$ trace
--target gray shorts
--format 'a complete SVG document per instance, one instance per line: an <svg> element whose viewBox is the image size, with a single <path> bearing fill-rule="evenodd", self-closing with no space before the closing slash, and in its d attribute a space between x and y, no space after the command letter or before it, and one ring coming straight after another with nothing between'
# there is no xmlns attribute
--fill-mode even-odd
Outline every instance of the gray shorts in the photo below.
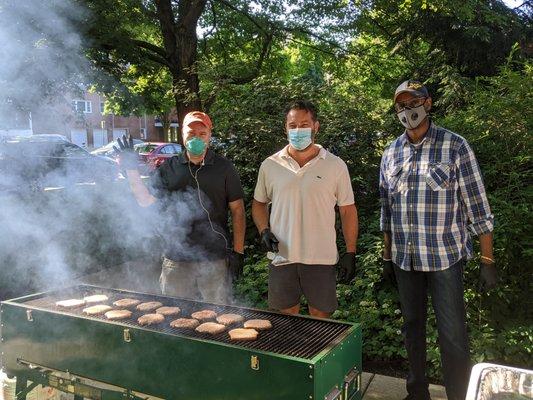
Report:
<svg viewBox="0 0 533 400"><path fill-rule="evenodd" d="M225 259L211 261L193 262L188 262L174 261L164 257L160 279L161 292L166 295L204 301L224 304L228 304L232 302L232 282Z"/></svg>
<svg viewBox="0 0 533 400"><path fill-rule="evenodd" d="M310 306L320 311L330 313L336 310L338 306L336 294L336 272L335 265L310 265L298 263L276 266L269 264L268 304L271 308L279 310L290 308L300 303L301 296L304 295L309 305Z"/></svg>

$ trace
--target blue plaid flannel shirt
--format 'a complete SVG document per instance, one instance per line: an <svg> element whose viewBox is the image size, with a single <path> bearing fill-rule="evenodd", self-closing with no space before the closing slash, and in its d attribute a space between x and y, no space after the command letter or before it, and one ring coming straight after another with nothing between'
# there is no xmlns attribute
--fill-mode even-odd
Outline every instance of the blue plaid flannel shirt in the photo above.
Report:
<svg viewBox="0 0 533 400"><path fill-rule="evenodd" d="M392 261L404 270L433 271L446 269L462 259L472 257L472 246L470 234L479 235L491 232L493 228L493 218L485 191L480 170L474 154L466 140L459 135L437 126L431 121L430 127L423 141L417 145L410 143L406 132L390 144L383 154L380 171L381 227L382 232L390 232Z"/></svg>

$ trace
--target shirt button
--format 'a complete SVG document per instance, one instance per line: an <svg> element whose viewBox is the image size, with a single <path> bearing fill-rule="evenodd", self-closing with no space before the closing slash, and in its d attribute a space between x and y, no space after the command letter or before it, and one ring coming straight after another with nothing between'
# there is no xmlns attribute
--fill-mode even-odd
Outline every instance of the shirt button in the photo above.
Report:
<svg viewBox="0 0 533 400"><path fill-rule="evenodd" d="M408 242L408 245L411 246L411 242Z"/></svg>
<svg viewBox="0 0 533 400"><path fill-rule="evenodd" d="M413 204L410 204L409 207L412 208L413 208Z"/></svg>

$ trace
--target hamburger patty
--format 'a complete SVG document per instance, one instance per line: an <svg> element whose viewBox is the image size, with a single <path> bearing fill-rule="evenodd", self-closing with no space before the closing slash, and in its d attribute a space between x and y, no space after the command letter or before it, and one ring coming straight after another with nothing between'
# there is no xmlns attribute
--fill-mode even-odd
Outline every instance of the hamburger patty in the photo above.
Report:
<svg viewBox="0 0 533 400"><path fill-rule="evenodd" d="M141 325L149 325L156 324L160 323L164 321L164 316L160 314L152 313L154 314L146 314L139 317L137 321Z"/></svg>
<svg viewBox="0 0 533 400"><path fill-rule="evenodd" d="M265 330L270 329L272 328L272 324L269 320L261 319L250 319L252 320L248 320L243 324L244 328L249 328L259 330Z"/></svg>
<svg viewBox="0 0 533 400"><path fill-rule="evenodd" d="M149 302L147 302L139 304L136 307L137 310L146 312L148 311L152 311L158 308L163 306L163 304L159 302L153 301Z"/></svg>
<svg viewBox="0 0 533 400"><path fill-rule="evenodd" d="M83 309L83 313L87 314L88 315L98 315L103 314L108 311L112 309L113 308L107 305L94 305Z"/></svg>
<svg viewBox="0 0 533 400"><path fill-rule="evenodd" d="M164 306L156 309L156 313L166 316L176 315L180 313L181 309L178 307L174 307Z"/></svg>
<svg viewBox="0 0 533 400"><path fill-rule="evenodd" d="M233 329L228 332L231 340L245 340L249 341L256 340L258 336L258 331L254 329L236 328L237 329Z"/></svg>
<svg viewBox="0 0 533 400"><path fill-rule="evenodd" d="M128 298L123 298L125 299L120 299L114 302L113 305L117 307L125 308L129 308L133 307L137 305L142 302L140 300Z"/></svg>
<svg viewBox="0 0 533 400"><path fill-rule="evenodd" d="M219 323L225 325L229 325L244 321L244 317L238 314L229 313L227 314L223 314L217 317L216 320Z"/></svg>
<svg viewBox="0 0 533 400"><path fill-rule="evenodd" d="M58 301L55 303L57 307L66 308L76 308L85 305L85 301L80 299L68 299L70 300L66 300Z"/></svg>
<svg viewBox="0 0 533 400"><path fill-rule="evenodd" d="M176 328L189 329L193 329L197 327L200 323L199 321L195 319L184 318L180 318L175 320L170 323L170 326Z"/></svg>
<svg viewBox="0 0 533 400"><path fill-rule="evenodd" d="M191 317L198 320L204 320L215 319L217 315L217 313L211 310L200 310L202 311L198 311L191 314Z"/></svg>
<svg viewBox="0 0 533 400"><path fill-rule="evenodd" d="M224 325L213 322L207 322L200 325L194 329L198 332L203 333L213 334L212 335L218 334L223 332L226 328Z"/></svg>
<svg viewBox="0 0 533 400"><path fill-rule="evenodd" d="M118 320L130 318L132 314L132 312L128 310L110 310L105 313L105 317L108 319L113 320Z"/></svg>
<svg viewBox="0 0 533 400"><path fill-rule="evenodd" d="M103 302L108 300L108 296L101 294L97 294L99 295L93 295L84 297L84 301L88 304L94 303L98 303Z"/></svg>

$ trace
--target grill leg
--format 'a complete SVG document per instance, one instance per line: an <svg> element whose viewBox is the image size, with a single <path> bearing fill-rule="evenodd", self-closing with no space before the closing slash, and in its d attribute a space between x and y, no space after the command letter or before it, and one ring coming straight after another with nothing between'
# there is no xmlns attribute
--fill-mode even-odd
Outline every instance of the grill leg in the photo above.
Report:
<svg viewBox="0 0 533 400"><path fill-rule="evenodd" d="M16 400L26 400L26 398L27 394L37 386L38 386L38 383L32 382L29 387L28 384L28 380L25 378L17 377L16 384Z"/></svg>

